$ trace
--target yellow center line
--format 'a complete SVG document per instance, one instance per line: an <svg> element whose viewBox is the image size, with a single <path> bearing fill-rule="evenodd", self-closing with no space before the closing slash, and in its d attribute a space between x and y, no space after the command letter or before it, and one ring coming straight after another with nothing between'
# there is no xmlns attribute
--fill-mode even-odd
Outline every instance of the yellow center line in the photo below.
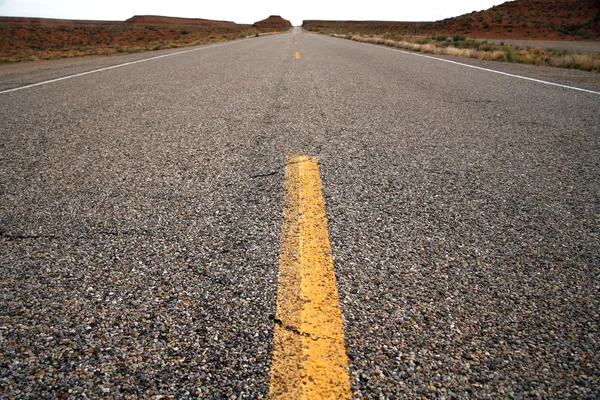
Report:
<svg viewBox="0 0 600 400"><path fill-rule="evenodd" d="M295 59L300 59L300 53L299 52L295 52Z"/></svg>
<svg viewBox="0 0 600 400"><path fill-rule="evenodd" d="M281 238L277 307L274 330L274 336L269 399L346 399L352 396L349 380L347 355L344 341L343 328L332 258L320 178L317 159L306 156L292 156L287 159L285 182L285 202Z"/></svg>

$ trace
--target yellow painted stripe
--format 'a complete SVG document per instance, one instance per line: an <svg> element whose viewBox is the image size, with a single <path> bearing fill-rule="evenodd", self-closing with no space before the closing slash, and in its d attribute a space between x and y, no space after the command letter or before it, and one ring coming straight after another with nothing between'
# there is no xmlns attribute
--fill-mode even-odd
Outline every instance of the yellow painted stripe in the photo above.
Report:
<svg viewBox="0 0 600 400"><path fill-rule="evenodd" d="M295 52L295 59L300 59L300 53L299 52Z"/></svg>
<svg viewBox="0 0 600 400"><path fill-rule="evenodd" d="M342 322L332 258L318 165L316 159L306 156L292 156L287 159L285 182L285 202L282 226L277 306L275 321L269 399L345 399L352 397L348 372L348 362L344 340Z"/></svg>

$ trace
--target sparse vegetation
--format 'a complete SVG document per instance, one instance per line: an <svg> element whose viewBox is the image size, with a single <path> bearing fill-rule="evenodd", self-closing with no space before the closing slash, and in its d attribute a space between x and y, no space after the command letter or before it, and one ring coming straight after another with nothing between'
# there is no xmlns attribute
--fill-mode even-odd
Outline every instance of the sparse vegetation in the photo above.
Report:
<svg viewBox="0 0 600 400"><path fill-rule="evenodd" d="M465 57L483 60L501 61L537 65L543 65L555 67L577 69L588 71L600 71L600 54L587 54L570 52L566 50L543 49L539 47L513 46L503 44L499 45L491 44L486 41L468 40L463 37L455 38L451 41L447 40L441 40L439 35L427 37L411 37L400 40L394 40L392 34L386 37L355 35L342 36L338 34L333 35L360 42L378 44L436 55L447 55Z"/></svg>
<svg viewBox="0 0 600 400"><path fill-rule="evenodd" d="M133 53L211 43L249 37L257 37L264 32L271 32L273 29L261 29L246 25L237 25L233 24L228 26L192 26L188 27L123 25L37 27L30 26L22 27L0 27L0 63L56 59L89 55L107 55L121 53Z"/></svg>

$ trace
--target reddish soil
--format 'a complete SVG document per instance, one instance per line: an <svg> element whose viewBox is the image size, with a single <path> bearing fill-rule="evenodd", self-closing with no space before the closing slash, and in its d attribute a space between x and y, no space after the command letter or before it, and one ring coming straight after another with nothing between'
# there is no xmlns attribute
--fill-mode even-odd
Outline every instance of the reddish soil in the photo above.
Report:
<svg viewBox="0 0 600 400"><path fill-rule="evenodd" d="M329 21L305 20L302 25L306 30L321 31L326 30L379 33L391 32L408 35L422 35L443 34L495 39L530 39L553 40L600 40L600 1L596 0L516 0L507 2L484 11L474 12L457 17L434 22L400 22L378 21Z"/></svg>
<svg viewBox="0 0 600 400"><path fill-rule="evenodd" d="M201 44L247 37L269 32L279 31L287 23L291 27L290 23L280 17L271 17L255 26L225 21L154 16L135 16L125 21L95 21L8 17L0 17L0 63L45 59L52 59L86 55L97 55L155 50Z"/></svg>
<svg viewBox="0 0 600 400"><path fill-rule="evenodd" d="M260 29L286 30L293 28L290 21L283 19L281 16L273 15L266 19L255 23L254 22L253 27Z"/></svg>

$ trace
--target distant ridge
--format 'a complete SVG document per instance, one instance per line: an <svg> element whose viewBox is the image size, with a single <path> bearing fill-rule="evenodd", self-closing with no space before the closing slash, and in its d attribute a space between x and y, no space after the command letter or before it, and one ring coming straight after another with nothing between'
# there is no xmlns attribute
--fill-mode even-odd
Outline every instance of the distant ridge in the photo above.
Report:
<svg viewBox="0 0 600 400"><path fill-rule="evenodd" d="M148 15L137 15L127 19L124 23L133 25L150 26L221 26L225 25L238 26L250 26L229 21L223 21L204 19L172 17Z"/></svg>
<svg viewBox="0 0 600 400"><path fill-rule="evenodd" d="M492 8L434 22L355 21L339 21L305 20L302 27L308 30L328 30L362 31L376 33L392 32L407 35L426 35L439 34L462 35L470 37L497 39L579 40L583 39L598 40L600 36L600 0L515 0L506 2Z"/></svg>
<svg viewBox="0 0 600 400"><path fill-rule="evenodd" d="M0 27L63 27L86 26L109 26L122 25L124 21L112 21L90 20L76 20L60 19L42 18L20 17L6 17L0 16Z"/></svg>
<svg viewBox="0 0 600 400"><path fill-rule="evenodd" d="M185 18L150 15L136 15L124 21L75 20L25 17L0 17L0 64L24 61L34 61L42 59L54 59L92 55L106 55L120 53L133 53L214 43L229 40L242 39L286 31L291 27L291 23L278 16L271 16L253 26L249 24L238 24L234 22L195 18Z"/></svg>
<svg viewBox="0 0 600 400"><path fill-rule="evenodd" d="M291 23L279 16L271 16L265 20L259 21L253 25L247 24L238 24L234 22L195 18L189 18L173 17L150 15L136 15L124 21L81 20L43 18L21 17L4 17L0 16L0 27L43 27L47 28L58 27L103 26L156 26L164 27L168 26L173 27L240 27L244 28L252 26L262 29L272 29L291 28Z"/></svg>

